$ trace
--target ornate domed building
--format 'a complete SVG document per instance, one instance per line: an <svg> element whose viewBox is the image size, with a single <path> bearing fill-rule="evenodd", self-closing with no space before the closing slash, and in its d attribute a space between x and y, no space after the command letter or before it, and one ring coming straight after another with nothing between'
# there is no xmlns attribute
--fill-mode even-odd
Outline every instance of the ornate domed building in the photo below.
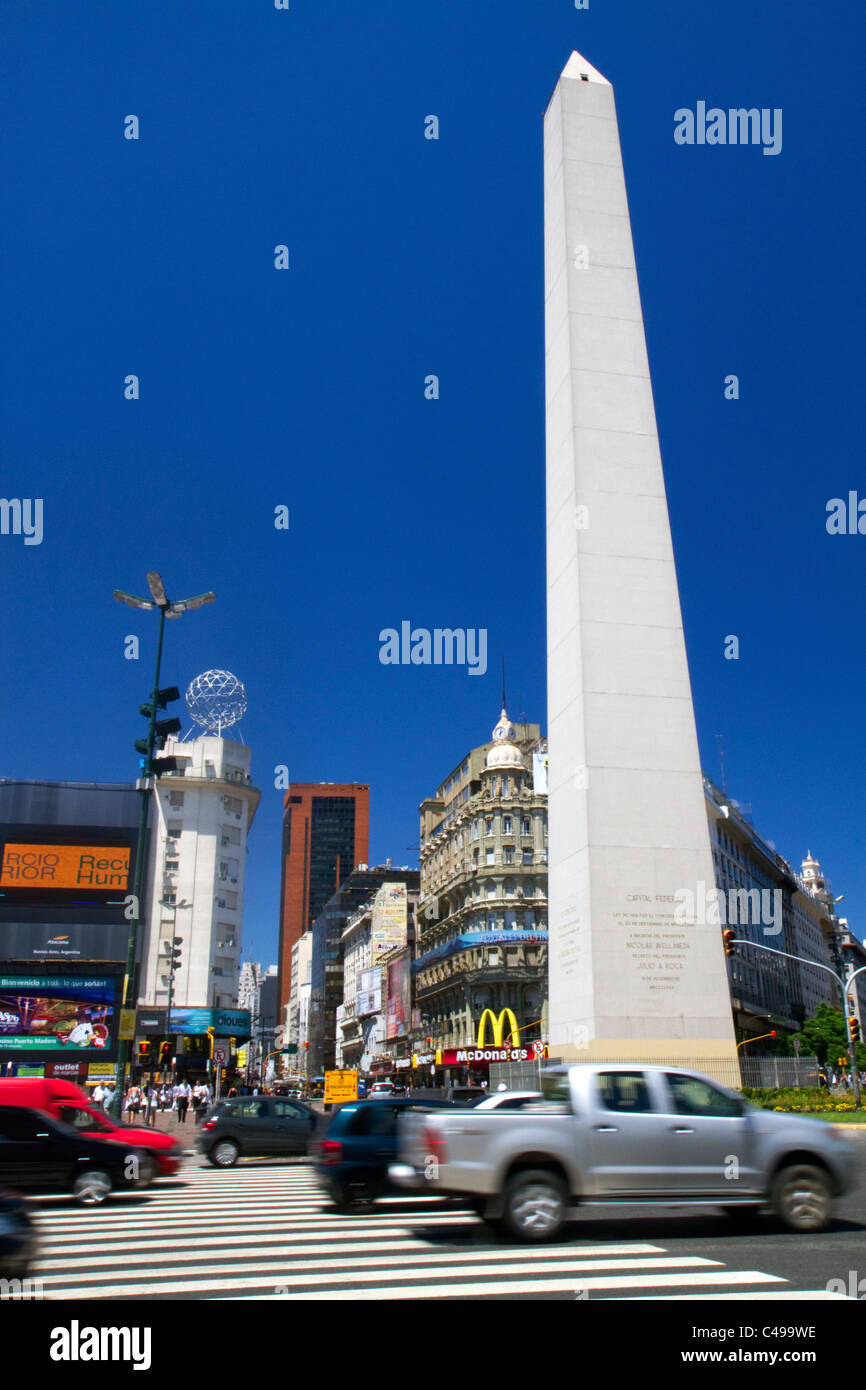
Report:
<svg viewBox="0 0 866 1390"><path fill-rule="evenodd" d="M513 1011L520 1033L513 1043L522 1047L546 1036L547 992L547 826L546 745L536 724L514 724L503 707L489 743L473 750L421 808L421 901L419 905L419 955L414 963L416 1004L422 1015L422 1030L437 1050L476 1046L480 1021L487 1008L497 1021L506 1009ZM511 1025L506 1021L502 1035L507 1038ZM488 1028L485 1043L496 1042Z"/></svg>

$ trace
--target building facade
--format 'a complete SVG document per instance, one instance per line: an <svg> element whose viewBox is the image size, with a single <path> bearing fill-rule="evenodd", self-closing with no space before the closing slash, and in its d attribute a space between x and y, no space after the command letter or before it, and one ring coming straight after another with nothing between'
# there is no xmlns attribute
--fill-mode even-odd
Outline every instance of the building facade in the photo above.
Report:
<svg viewBox="0 0 866 1390"><path fill-rule="evenodd" d="M168 1004L172 939L181 938L171 994L173 1007L237 1008L247 840L261 795L251 782L249 747L217 736L205 735L185 742L168 738L164 753L177 759L178 772L164 775L155 783L148 881L146 932L138 1002L158 1008Z"/></svg>
<svg viewBox="0 0 866 1390"><path fill-rule="evenodd" d="M840 1007L838 987L824 967L834 969L833 942L838 930L831 911L832 903L818 864L809 854L800 874L759 835L738 805L705 778L705 795L717 889L722 891L727 908L727 923L738 935L771 951L737 947L727 963L733 1015L739 1038L768 1031L773 1025L795 1032L823 1001ZM812 965L769 954L773 949L806 959Z"/></svg>
<svg viewBox="0 0 866 1390"><path fill-rule="evenodd" d="M329 900L356 865L367 862L369 854L369 787L365 784L318 784L295 784L285 794L283 815L279 963L279 993L281 1010L287 1005L292 993L292 949L304 932L309 931Z"/></svg>
<svg viewBox="0 0 866 1390"><path fill-rule="evenodd" d="M382 866L371 867L361 864L346 876L338 891L332 895L313 925L308 1063L310 1076L315 1076L336 1065L337 1014L343 1003L343 934L350 919L376 892L385 882L404 884L407 892L418 891L419 878L418 871L405 868L396 869L389 862Z"/></svg>
<svg viewBox="0 0 866 1390"><path fill-rule="evenodd" d="M418 954L412 966L422 1034L431 1037L434 1049L476 1043L479 1020L488 1007L498 1017L505 1007L514 1010L522 1045L547 1036L547 824L546 749L537 724L512 724L504 707L491 742L472 750L420 809L421 898L418 915Z"/></svg>

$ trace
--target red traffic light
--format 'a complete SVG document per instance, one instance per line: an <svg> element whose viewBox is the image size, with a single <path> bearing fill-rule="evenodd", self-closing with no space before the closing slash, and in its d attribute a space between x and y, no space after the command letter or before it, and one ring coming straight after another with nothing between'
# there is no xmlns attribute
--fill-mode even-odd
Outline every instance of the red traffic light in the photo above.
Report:
<svg viewBox="0 0 866 1390"><path fill-rule="evenodd" d="M731 928L723 932L723 938L725 953L726 955L730 956L734 954L734 949L732 943L734 941L736 934Z"/></svg>

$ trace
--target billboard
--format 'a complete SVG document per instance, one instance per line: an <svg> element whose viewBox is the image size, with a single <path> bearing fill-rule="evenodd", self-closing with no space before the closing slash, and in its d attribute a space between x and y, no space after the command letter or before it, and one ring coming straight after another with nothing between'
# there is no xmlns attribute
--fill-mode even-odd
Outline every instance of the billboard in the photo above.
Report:
<svg viewBox="0 0 866 1390"><path fill-rule="evenodd" d="M410 953L406 951L388 966L386 1039L390 1039L408 1035L410 1027L411 1007L411 962Z"/></svg>
<svg viewBox="0 0 866 1390"><path fill-rule="evenodd" d="M360 981L360 988L356 994L356 1015L361 1016L380 1012L381 1006L381 971L379 967L361 972Z"/></svg>
<svg viewBox="0 0 866 1390"><path fill-rule="evenodd" d="M75 889L112 889L124 892L128 890L131 850L129 846L118 846L5 842L0 861L0 887Z"/></svg>
<svg viewBox="0 0 866 1390"><path fill-rule="evenodd" d="M406 943L407 935L408 897L406 885L400 882L384 882L374 896L371 918L371 933L372 955L374 962L384 954Z"/></svg>
<svg viewBox="0 0 866 1390"><path fill-rule="evenodd" d="M0 1057L34 1064L57 1061L114 1060L117 1054L117 1028L122 980L120 973L61 974L27 974L22 969L0 972Z"/></svg>
<svg viewBox="0 0 866 1390"><path fill-rule="evenodd" d="M8 788L6 797L0 796L0 807L13 812L0 826L0 958L10 961L104 961L118 964L126 961L131 896L135 875L137 825L127 823L138 795L133 789L117 788L114 794L96 789L87 797L83 789L49 786L37 802L23 797L23 789ZM38 810L42 816L54 808L60 818L66 808L91 809L94 816L117 816L117 824L79 823L68 820L23 822L13 811Z"/></svg>
<svg viewBox="0 0 866 1390"><path fill-rule="evenodd" d="M195 1008L172 1008L170 1016L170 1032L174 1034L195 1035L205 1034L210 1026L223 1034L248 1039L251 1035L251 1025L250 1012L245 1010Z"/></svg>

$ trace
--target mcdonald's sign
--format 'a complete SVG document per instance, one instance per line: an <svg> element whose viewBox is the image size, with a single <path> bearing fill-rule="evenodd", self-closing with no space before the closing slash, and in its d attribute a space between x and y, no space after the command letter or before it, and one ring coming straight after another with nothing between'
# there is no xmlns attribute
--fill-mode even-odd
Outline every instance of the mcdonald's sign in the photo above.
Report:
<svg viewBox="0 0 866 1390"><path fill-rule="evenodd" d="M503 1046L503 1032L506 1019L510 1023L509 1031L506 1036L513 1046L518 1046L520 1032L514 1012L509 1008L504 1008L497 1019L490 1008L486 1008L482 1013L478 1028L477 1041L477 1047L481 1050L485 1045L486 1024L489 1017L493 1032L493 1046L498 1047Z"/></svg>

